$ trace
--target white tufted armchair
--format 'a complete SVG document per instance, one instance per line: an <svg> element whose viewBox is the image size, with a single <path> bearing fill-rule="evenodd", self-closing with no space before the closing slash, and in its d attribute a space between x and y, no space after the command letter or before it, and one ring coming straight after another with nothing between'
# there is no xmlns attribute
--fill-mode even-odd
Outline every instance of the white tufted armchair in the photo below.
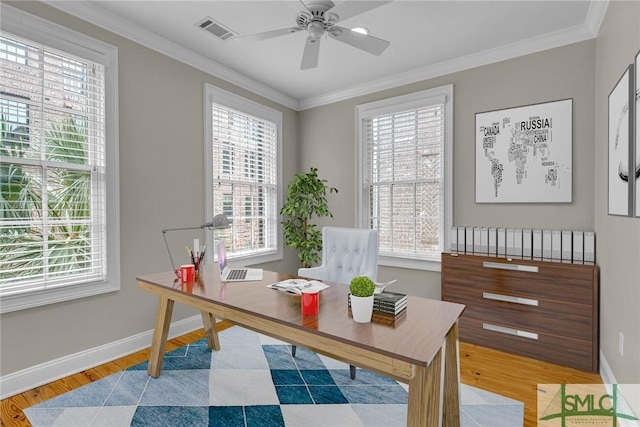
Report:
<svg viewBox="0 0 640 427"><path fill-rule="evenodd" d="M375 282L377 277L379 243L377 230L331 227L324 227L322 231L322 262L319 267L303 268L298 269L298 275L314 279L325 280L348 285L353 278L359 276L366 276Z"/></svg>
<svg viewBox="0 0 640 427"><path fill-rule="evenodd" d="M297 271L299 276L320 280L324 280L348 285L355 276L366 276L375 282L377 277L379 244L378 234L377 230L330 227L324 227L322 231L322 262L320 266L309 268L301 268ZM355 367L350 365L350 377L355 380ZM292 345L292 353L295 358L296 347Z"/></svg>

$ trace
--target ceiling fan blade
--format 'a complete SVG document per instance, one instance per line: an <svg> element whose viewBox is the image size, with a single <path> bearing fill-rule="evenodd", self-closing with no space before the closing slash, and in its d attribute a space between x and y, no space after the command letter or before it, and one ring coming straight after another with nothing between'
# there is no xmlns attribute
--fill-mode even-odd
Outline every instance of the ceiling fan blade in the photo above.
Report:
<svg viewBox="0 0 640 427"><path fill-rule="evenodd" d="M382 39L360 33L355 32L343 27L337 26L333 26L327 31L330 37L342 42L375 55L379 55L383 53L386 48L390 45L390 42Z"/></svg>
<svg viewBox="0 0 640 427"><path fill-rule="evenodd" d="M338 17L335 22L341 22L350 18L358 15L391 2L391 0L381 1L345 1L330 9L328 13L337 15Z"/></svg>
<svg viewBox="0 0 640 427"><path fill-rule="evenodd" d="M245 35L241 35L233 37L233 39L241 41L256 41L263 40L285 35L295 33L303 30L299 27L292 27L290 28L285 28L264 32L253 34Z"/></svg>
<svg viewBox="0 0 640 427"><path fill-rule="evenodd" d="M318 63L320 44L320 38L316 38L308 37L306 41L301 64L301 70L311 69L317 67Z"/></svg>

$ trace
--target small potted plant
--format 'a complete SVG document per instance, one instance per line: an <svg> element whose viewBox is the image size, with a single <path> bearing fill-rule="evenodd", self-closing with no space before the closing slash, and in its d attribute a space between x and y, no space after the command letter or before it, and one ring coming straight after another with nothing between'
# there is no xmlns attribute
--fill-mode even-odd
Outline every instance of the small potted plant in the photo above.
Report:
<svg viewBox="0 0 640 427"><path fill-rule="evenodd" d="M371 321L373 309L375 285L373 281L368 276L357 276L350 281L350 298L352 315L355 322L362 323L367 323Z"/></svg>

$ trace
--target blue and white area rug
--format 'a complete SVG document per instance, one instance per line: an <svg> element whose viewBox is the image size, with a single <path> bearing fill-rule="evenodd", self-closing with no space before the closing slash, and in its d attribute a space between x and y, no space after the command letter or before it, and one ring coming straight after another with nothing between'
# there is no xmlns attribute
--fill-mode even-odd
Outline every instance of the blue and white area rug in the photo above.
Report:
<svg viewBox="0 0 640 427"><path fill-rule="evenodd" d="M350 379L348 365L300 348L294 359L287 344L236 326L220 333L221 351L210 351L204 339L165 354L162 374L156 379L148 377L146 362L77 389L24 410L33 427L56 426L72 427L105 426L111 427L130 426L220 426L257 427L298 426L303 427L326 426L344 427L357 426L406 426L408 386L358 368L355 381ZM523 427L523 403L469 386L461 385L461 423L463 427Z"/></svg>

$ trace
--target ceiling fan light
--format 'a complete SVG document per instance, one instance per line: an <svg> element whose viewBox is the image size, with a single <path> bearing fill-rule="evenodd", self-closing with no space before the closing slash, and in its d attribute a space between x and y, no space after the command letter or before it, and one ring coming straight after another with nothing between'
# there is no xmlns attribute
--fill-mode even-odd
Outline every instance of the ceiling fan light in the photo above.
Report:
<svg viewBox="0 0 640 427"><path fill-rule="evenodd" d="M369 30L365 27L355 27L351 28L351 31L362 34L367 35L369 35Z"/></svg>
<svg viewBox="0 0 640 427"><path fill-rule="evenodd" d="M320 23L312 22L308 27L308 31L310 38L316 39L321 37L324 33L325 31L324 26Z"/></svg>

